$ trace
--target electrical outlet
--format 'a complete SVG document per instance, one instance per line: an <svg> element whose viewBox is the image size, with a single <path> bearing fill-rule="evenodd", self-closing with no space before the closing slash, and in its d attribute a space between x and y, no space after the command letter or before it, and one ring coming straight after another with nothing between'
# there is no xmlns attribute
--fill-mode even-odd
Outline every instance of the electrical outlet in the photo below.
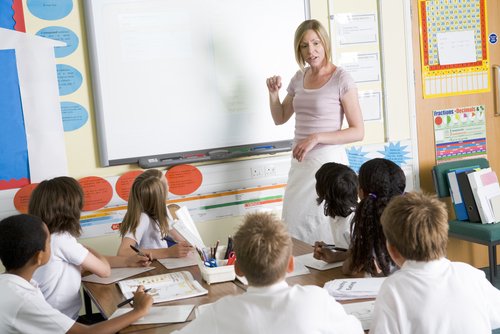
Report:
<svg viewBox="0 0 500 334"><path fill-rule="evenodd" d="M251 177L254 178L264 177L275 176L277 175L276 168L274 165L267 165L265 166L251 167L250 172L251 170Z"/></svg>
<svg viewBox="0 0 500 334"><path fill-rule="evenodd" d="M260 167L252 167L251 170L251 175L253 178L262 177L263 173L263 169Z"/></svg>

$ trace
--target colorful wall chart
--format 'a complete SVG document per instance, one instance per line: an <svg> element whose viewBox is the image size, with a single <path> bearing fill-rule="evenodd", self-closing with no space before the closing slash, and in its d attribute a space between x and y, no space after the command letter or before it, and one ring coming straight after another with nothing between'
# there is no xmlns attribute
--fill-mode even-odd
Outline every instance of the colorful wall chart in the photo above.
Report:
<svg viewBox="0 0 500 334"><path fill-rule="evenodd" d="M487 18L486 0L419 0L420 45L421 49L422 75L423 92L424 98L428 98L485 92L490 90L490 77L488 64L487 27L486 16ZM459 58L466 53L462 51L472 51L472 57ZM457 58L447 61L443 56L447 53Z"/></svg>
<svg viewBox="0 0 500 334"><path fill-rule="evenodd" d="M473 106L439 110L433 112L437 164L450 161L473 157L486 157L486 138L485 115L486 111L483 104L478 106Z"/></svg>

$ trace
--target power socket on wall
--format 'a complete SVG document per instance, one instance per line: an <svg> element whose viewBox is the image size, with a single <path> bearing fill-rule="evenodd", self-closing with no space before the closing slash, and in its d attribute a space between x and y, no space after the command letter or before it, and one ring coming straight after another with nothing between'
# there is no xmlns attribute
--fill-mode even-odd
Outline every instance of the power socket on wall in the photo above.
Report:
<svg viewBox="0 0 500 334"><path fill-rule="evenodd" d="M252 178L257 178L275 176L277 175L276 168L274 165L264 165L266 166L251 167L251 170L250 168Z"/></svg>

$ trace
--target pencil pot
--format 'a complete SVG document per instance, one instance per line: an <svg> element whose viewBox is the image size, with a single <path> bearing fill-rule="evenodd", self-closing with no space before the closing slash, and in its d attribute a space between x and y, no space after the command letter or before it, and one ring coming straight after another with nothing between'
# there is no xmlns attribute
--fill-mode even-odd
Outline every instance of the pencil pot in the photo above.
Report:
<svg viewBox="0 0 500 334"><path fill-rule="evenodd" d="M199 258L198 264L203 280L209 284L231 281L233 281L236 277L234 268L234 264L230 265L227 265L228 259L223 259L225 254L225 246L222 246L217 250L216 259L210 259L207 261L203 261Z"/></svg>

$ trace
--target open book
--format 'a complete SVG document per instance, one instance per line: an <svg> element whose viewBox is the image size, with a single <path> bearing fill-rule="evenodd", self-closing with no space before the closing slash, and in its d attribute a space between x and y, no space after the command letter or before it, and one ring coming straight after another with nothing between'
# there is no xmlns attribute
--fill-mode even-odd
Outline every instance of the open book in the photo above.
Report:
<svg viewBox="0 0 500 334"><path fill-rule="evenodd" d="M139 285L143 285L146 289L151 288L149 294L151 294L153 298L153 302L157 303L182 299L208 294L208 291L202 287L200 283L194 279L191 273L187 271L181 271L172 273L150 276L142 277L134 279L119 281L118 284L125 298L131 298Z"/></svg>

